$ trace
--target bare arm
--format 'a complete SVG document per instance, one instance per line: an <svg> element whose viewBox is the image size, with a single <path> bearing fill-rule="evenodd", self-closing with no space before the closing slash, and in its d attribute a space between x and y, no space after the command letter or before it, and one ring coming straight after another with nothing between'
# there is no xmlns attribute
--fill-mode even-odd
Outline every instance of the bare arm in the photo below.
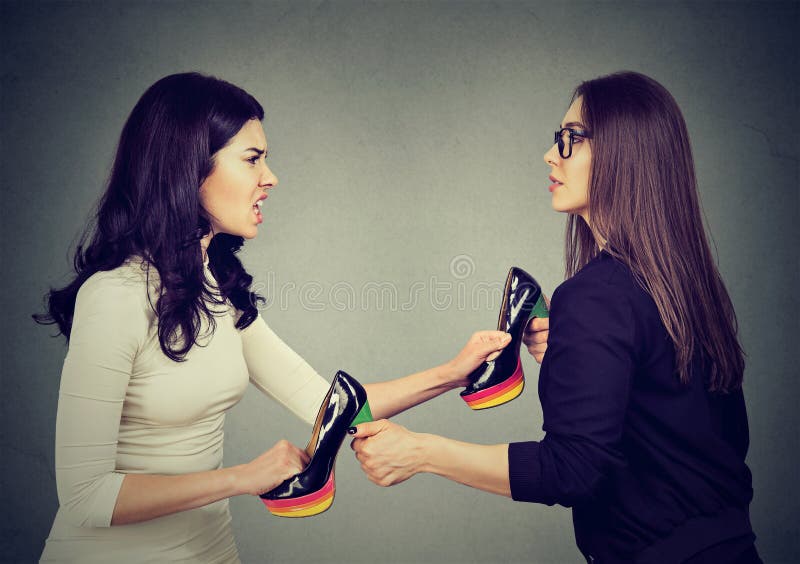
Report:
<svg viewBox="0 0 800 564"><path fill-rule="evenodd" d="M368 396L371 410L374 418L388 418L450 390L457 388L458 377L453 368L446 364L404 377L382 382L364 385Z"/></svg>
<svg viewBox="0 0 800 564"><path fill-rule="evenodd" d="M310 365L276 335L260 316L242 332L243 351L250 375L251 382L263 392L282 404L310 424L314 423L320 403L328 391L329 383L317 374ZM466 376L489 356L503 348L510 339L509 334L498 331L481 331L472 335L460 353L447 363L402 378L364 385L367 392L372 413L375 418L387 418L450 390L468 385Z"/></svg>
<svg viewBox="0 0 800 564"><path fill-rule="evenodd" d="M495 494L511 497L508 462L508 444L481 445L462 442L431 434L414 433L399 425L385 420L368 423L360 424L351 446L369 479L378 485L389 486L402 482L420 472L433 473L463 484Z"/></svg>
<svg viewBox="0 0 800 564"><path fill-rule="evenodd" d="M250 463L217 470L177 475L130 474L125 476L115 504L111 525L120 525L140 522L175 513L204 506L222 499L244 494L258 495L275 487L285 479L301 471L308 462L308 455L284 439Z"/></svg>
<svg viewBox="0 0 800 564"><path fill-rule="evenodd" d="M365 385L373 415L376 419L388 418L450 390L468 385L467 376L484 361L493 359L510 341L510 334L498 331L483 331L473 334L461 352L452 360L444 364L409 376L388 381ZM542 362L546 350L549 333L549 318L532 318L526 328L523 338L525 346L538 363ZM545 298L549 306L549 299Z"/></svg>
<svg viewBox="0 0 800 564"><path fill-rule="evenodd" d="M473 334L458 355L450 361L442 365L407 376L388 381L365 385L373 417L377 419L388 418L450 390L468 385L467 376L484 361L492 358L510 342L510 334L499 331L481 331Z"/></svg>
<svg viewBox="0 0 800 564"><path fill-rule="evenodd" d="M427 454L427 464L422 465L422 471L436 474L460 483L495 494L511 497L508 457L508 444L484 445L463 442L435 435L423 435L421 439Z"/></svg>

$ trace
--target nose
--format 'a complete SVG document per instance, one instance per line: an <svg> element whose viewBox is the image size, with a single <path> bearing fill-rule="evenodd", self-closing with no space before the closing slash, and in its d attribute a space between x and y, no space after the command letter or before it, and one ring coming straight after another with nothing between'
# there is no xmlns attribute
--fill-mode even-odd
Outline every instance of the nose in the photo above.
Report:
<svg viewBox="0 0 800 564"><path fill-rule="evenodd" d="M557 144L554 143L551 147L543 156L545 163L552 166L556 166L560 161L560 155L558 149Z"/></svg>
<svg viewBox="0 0 800 564"><path fill-rule="evenodd" d="M272 188L278 185L278 179L265 162L264 165L261 176L259 180L259 186L263 188Z"/></svg>

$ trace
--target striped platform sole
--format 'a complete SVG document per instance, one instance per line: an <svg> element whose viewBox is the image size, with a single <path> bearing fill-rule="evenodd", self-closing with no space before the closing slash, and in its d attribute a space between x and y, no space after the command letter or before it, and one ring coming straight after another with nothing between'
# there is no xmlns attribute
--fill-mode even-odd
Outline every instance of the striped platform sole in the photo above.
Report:
<svg viewBox="0 0 800 564"><path fill-rule="evenodd" d="M514 399L521 394L524 388L524 375L521 363L521 359L518 358L517 366L512 376L500 383L475 393L467 395L461 396L471 409L476 410L484 409L498 406L506 403Z"/></svg>
<svg viewBox="0 0 800 564"><path fill-rule="evenodd" d="M335 489L335 482L333 472L323 488L317 491L307 495L295 498L283 500L272 500L262 499L263 503L272 514L281 517L304 517L316 515L325 511L332 505L334 499Z"/></svg>

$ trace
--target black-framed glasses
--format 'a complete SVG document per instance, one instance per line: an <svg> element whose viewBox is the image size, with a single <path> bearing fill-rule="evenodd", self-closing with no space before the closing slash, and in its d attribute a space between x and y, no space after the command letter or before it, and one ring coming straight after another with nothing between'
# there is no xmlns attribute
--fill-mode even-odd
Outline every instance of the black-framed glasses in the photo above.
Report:
<svg viewBox="0 0 800 564"><path fill-rule="evenodd" d="M591 139L591 133L587 131L570 128L561 128L554 133L554 143L558 145L559 153L562 158L567 159L572 155L573 149L573 145L576 141L579 143L586 139Z"/></svg>

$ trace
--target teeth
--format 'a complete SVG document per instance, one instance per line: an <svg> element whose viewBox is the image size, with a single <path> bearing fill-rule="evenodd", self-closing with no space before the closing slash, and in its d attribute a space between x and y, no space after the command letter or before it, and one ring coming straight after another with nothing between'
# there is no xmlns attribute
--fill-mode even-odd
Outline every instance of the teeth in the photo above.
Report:
<svg viewBox="0 0 800 564"><path fill-rule="evenodd" d="M263 205L263 200L260 200L256 202L256 204L260 209Z"/></svg>

